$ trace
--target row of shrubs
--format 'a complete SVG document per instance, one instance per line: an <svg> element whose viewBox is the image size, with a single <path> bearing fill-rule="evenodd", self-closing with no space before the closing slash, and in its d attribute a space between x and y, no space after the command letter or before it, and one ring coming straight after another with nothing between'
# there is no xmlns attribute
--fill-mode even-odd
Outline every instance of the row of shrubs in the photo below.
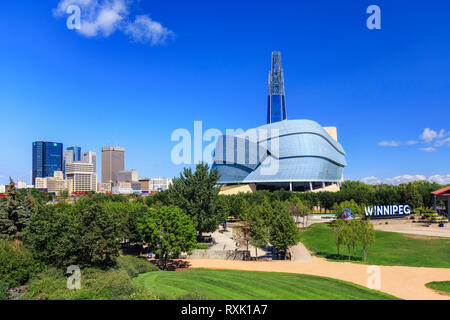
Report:
<svg viewBox="0 0 450 320"><path fill-rule="evenodd" d="M140 274L159 270L159 268L148 261L144 258L132 256L121 256L117 258L117 263L115 267L105 270L94 268L85 268L81 270L81 289L75 290L66 289L68 276L63 269L44 265L34 259L27 248L18 241L12 241L0 240L0 300L8 299L8 289L27 284L27 292L19 299L54 299L71 300L96 299L100 300L107 299L117 300L126 299L161 299L144 287L134 283L132 279Z"/></svg>
<svg viewBox="0 0 450 320"><path fill-rule="evenodd" d="M434 209L430 208L419 207L421 208L417 208L413 210L413 213L416 214L424 214L428 213L430 214L435 213L437 212Z"/></svg>

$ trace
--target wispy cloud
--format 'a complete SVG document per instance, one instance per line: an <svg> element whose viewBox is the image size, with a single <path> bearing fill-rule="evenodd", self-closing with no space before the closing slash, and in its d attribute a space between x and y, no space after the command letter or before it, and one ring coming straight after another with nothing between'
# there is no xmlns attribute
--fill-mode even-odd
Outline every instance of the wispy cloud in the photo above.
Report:
<svg viewBox="0 0 450 320"><path fill-rule="evenodd" d="M409 146L421 144L423 146L417 149L424 152L432 152L437 151L437 149L443 146L450 146L450 132L446 131L444 128L439 131L433 130L429 128L425 128L418 140L414 139L408 140L405 142L394 140L384 140L378 143L378 146L388 147Z"/></svg>
<svg viewBox="0 0 450 320"><path fill-rule="evenodd" d="M174 33L161 25L159 22L154 21L149 17L145 15L137 16L133 23L129 23L126 27L124 32L130 36L134 41L144 43L149 43L153 45L166 42L167 38L174 37Z"/></svg>
<svg viewBox="0 0 450 320"><path fill-rule="evenodd" d="M135 17L131 17L130 8L133 3L138 0L61 0L53 11L55 17L63 17L67 15L66 11L69 6L74 5L78 6L81 11L81 21L80 28L77 29L78 33L86 37L108 37L117 31L128 35L132 41L153 45L164 44L168 38L174 37L174 33L165 27L160 23L153 20L147 15L139 15Z"/></svg>
<svg viewBox="0 0 450 320"><path fill-rule="evenodd" d="M420 151L428 152L432 152L437 151L436 148L430 146L430 147L419 148Z"/></svg>
<svg viewBox="0 0 450 320"><path fill-rule="evenodd" d="M360 179L360 181L365 183L374 185L379 184L388 184L397 185L410 182L417 181L424 181L435 182L439 184L445 185L446 184L450 184L450 174L444 175L435 175L428 177L418 174L414 175L410 175L406 174L405 175L395 176L397 177L381 179L373 176L367 177Z"/></svg>
<svg viewBox="0 0 450 320"><path fill-rule="evenodd" d="M382 141L378 143L379 146L383 146L396 147L400 145L400 142L396 141Z"/></svg>

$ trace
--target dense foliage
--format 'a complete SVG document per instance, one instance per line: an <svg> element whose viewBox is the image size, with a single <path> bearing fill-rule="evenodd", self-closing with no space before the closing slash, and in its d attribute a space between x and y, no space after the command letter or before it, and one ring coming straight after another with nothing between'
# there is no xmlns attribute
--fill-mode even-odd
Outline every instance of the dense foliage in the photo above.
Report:
<svg viewBox="0 0 450 320"><path fill-rule="evenodd" d="M10 183L8 187L7 196L0 204L0 238L7 239L19 239L29 220L29 218L33 213L37 211L38 204L36 200L30 195L22 197L18 193L12 180L10 178Z"/></svg>
<svg viewBox="0 0 450 320"><path fill-rule="evenodd" d="M159 255L162 259L164 265L166 268L168 259L178 257L181 252L189 252L196 246L195 230L194 225L189 216L177 207L171 206L169 207L162 207L158 209L149 209L138 221L137 227L141 235L143 241L148 244L149 250Z"/></svg>
<svg viewBox="0 0 450 320"><path fill-rule="evenodd" d="M75 205L59 204L44 207L31 217L29 223L24 232L23 240L32 250L36 258L48 264L63 267L74 264L83 267L93 266L100 267L107 267L114 264L114 258L119 255L119 245L118 240L120 233L120 225L113 212L106 210L104 206L87 197L78 201Z"/></svg>
<svg viewBox="0 0 450 320"><path fill-rule="evenodd" d="M221 206L222 201L219 201L219 193L220 189L217 185L219 175L217 170L210 170L208 164L200 163L196 166L194 174L191 168L185 168L180 177L173 180L173 183L167 191L168 202L172 205L176 206L182 209L186 214L190 216L194 223L196 229L200 235L204 232L212 232L216 230L220 222L226 218L228 211Z"/></svg>
<svg viewBox="0 0 450 320"><path fill-rule="evenodd" d="M142 299L159 299L150 290L133 282L131 278L142 273L160 270L147 261L136 257L120 257L118 260L118 266L107 270L103 270L92 268L86 268L81 270L81 289L75 290L71 290L67 289L67 275L60 269L49 267L45 271L34 276L31 280L28 286L29 291L20 299L81 300L119 300Z"/></svg>
<svg viewBox="0 0 450 320"><path fill-rule="evenodd" d="M33 259L29 250L24 247L25 246L18 241L12 241L0 240L0 272L1 286L8 288L8 287L19 286L25 283L33 273L37 272L40 268L39 263Z"/></svg>
<svg viewBox="0 0 450 320"><path fill-rule="evenodd" d="M242 211L241 207L244 199L250 204L260 204L267 198L271 204L277 201L290 201L296 198L300 200L303 204L311 209L316 207L322 212L333 212L336 206L344 202L353 206L355 212L361 214L367 205L393 205L406 204L410 205L413 210L420 207L432 208L432 199L431 192L444 187L441 185L424 181L417 181L406 184L397 185L370 185L357 181L344 181L339 192L316 192L294 193L283 189L272 192L265 190L259 190L254 193L241 194L224 196L228 204L230 215L239 219Z"/></svg>

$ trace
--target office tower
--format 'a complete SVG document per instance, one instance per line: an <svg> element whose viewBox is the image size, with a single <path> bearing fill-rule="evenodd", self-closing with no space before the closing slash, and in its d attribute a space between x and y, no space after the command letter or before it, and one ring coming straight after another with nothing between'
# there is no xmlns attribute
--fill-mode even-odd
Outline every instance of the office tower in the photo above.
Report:
<svg viewBox="0 0 450 320"><path fill-rule="evenodd" d="M83 152L81 156L81 161L93 164L94 171L95 173L97 172L96 163L96 152L89 151L87 152Z"/></svg>
<svg viewBox="0 0 450 320"><path fill-rule="evenodd" d="M49 177L53 177L55 171L63 171L63 144L59 143L42 141L37 141L32 143L32 179L31 184L35 184L36 177L40 177L42 178Z"/></svg>
<svg viewBox="0 0 450 320"><path fill-rule="evenodd" d="M134 170L124 170L126 171L122 171L118 172L117 177L117 182L135 182L139 181L138 171Z"/></svg>
<svg viewBox="0 0 450 320"><path fill-rule="evenodd" d="M72 147L68 147L64 153L63 158L63 173L65 176L65 168L67 164L77 161L81 161L81 147L74 146Z"/></svg>
<svg viewBox="0 0 450 320"><path fill-rule="evenodd" d="M76 193L80 192L97 191L97 178L95 173L93 170L93 164L78 161L67 164L66 170L66 174L67 180L71 180L72 192Z"/></svg>
<svg viewBox="0 0 450 320"><path fill-rule="evenodd" d="M79 161L81 161L81 147L75 146L71 147L69 147L65 150L73 151L73 158L72 162Z"/></svg>
<svg viewBox="0 0 450 320"><path fill-rule="evenodd" d="M281 53L276 51L272 53L272 68L269 74L269 92L268 101L267 124L280 121L287 119L286 110L285 100L284 77L284 72L281 66Z"/></svg>
<svg viewBox="0 0 450 320"><path fill-rule="evenodd" d="M124 171L124 148L112 146L110 147L103 147L102 150L102 180L101 178L102 183L117 183L117 175L120 171Z"/></svg>
<svg viewBox="0 0 450 320"><path fill-rule="evenodd" d="M66 166L74 161L74 151L72 150L68 150L68 149L64 152L63 157L63 174L65 178L65 176Z"/></svg>

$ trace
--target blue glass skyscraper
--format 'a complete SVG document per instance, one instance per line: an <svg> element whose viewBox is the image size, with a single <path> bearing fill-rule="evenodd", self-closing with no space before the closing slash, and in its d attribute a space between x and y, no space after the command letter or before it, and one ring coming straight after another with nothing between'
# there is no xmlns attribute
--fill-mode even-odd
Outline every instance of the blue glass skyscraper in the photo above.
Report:
<svg viewBox="0 0 450 320"><path fill-rule="evenodd" d="M284 74L283 70L281 66L281 53L277 51L272 52L272 66L271 71L269 74L269 90L268 103L267 124L280 121L287 119L286 110L285 99L284 78Z"/></svg>
<svg viewBox="0 0 450 320"><path fill-rule="evenodd" d="M53 177L55 171L62 171L63 161L63 144L59 143L42 141L37 141L32 143L32 179L31 183L35 184L36 177Z"/></svg>
<svg viewBox="0 0 450 320"><path fill-rule="evenodd" d="M74 146L72 147L68 147L67 150L72 150L73 152L73 157L72 162L81 161L81 147Z"/></svg>

